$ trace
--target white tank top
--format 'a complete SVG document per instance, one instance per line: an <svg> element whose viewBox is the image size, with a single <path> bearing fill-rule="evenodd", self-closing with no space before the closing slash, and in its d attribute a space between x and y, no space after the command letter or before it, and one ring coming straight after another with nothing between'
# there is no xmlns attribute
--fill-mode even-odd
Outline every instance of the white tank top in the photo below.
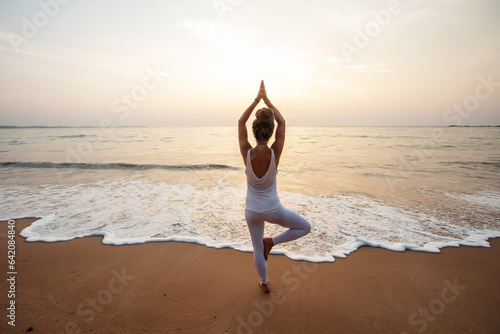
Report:
<svg viewBox="0 0 500 334"><path fill-rule="evenodd" d="M250 150L248 150L246 162L247 188L246 205L246 209L255 212L268 214L276 211L282 206L278 196L276 182L276 176L277 174L275 156L273 149L271 147L271 160L267 172L262 178L258 178L255 174L252 167L250 156Z"/></svg>

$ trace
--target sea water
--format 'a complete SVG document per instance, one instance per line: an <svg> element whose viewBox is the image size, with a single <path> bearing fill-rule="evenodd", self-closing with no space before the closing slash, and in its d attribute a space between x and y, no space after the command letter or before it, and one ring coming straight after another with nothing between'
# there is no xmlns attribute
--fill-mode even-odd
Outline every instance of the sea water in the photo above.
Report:
<svg viewBox="0 0 500 334"><path fill-rule="evenodd" d="M204 244L210 247L229 247L243 251L253 251L244 216L246 185L243 161L239 151L236 127L132 128L30 128L0 129L0 219L34 217L41 218L19 234L29 241L53 242L94 235L104 236L103 243L117 245L171 240ZM278 192L283 205L306 218L313 227L306 237L273 248L273 253L310 261L334 261L334 257L344 257L365 244L397 251L412 250L435 252L446 246L489 246L488 238L500 236L500 128L392 127L288 127L285 149L279 165ZM281 227L267 224L265 234L271 236L283 231Z"/></svg>

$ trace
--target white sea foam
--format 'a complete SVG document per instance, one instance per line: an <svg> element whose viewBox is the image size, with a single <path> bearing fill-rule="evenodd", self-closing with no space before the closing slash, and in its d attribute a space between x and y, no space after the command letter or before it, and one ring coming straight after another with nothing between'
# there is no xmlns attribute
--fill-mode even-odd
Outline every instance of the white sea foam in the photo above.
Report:
<svg viewBox="0 0 500 334"><path fill-rule="evenodd" d="M491 207L496 209L500 209L500 192L495 192L491 191L489 192L485 192L478 194L468 194L450 195L453 197L465 200L466 201L472 203L476 205Z"/></svg>
<svg viewBox="0 0 500 334"><path fill-rule="evenodd" d="M117 245L161 241L177 241L198 243L217 248L229 247L242 251L252 251L251 244L244 217L245 188L221 182L216 186L203 188L188 184L174 185L150 181L126 179L112 182L102 181L73 185L54 184L39 186L26 186L22 185L2 186L0 207L3 218L42 217L19 234L29 241L53 242L94 235L104 236L103 243ZM490 247L487 238L500 237L500 230L479 230L462 222L454 222L437 218L427 214L410 212L379 202L368 197L306 195L280 191L281 202L287 207L305 217L312 225L312 232L304 238L273 248L273 254L284 254L292 259L314 261L334 261L334 257L344 257L365 244L397 251L408 249L438 253L441 247L462 245ZM266 235L273 235L281 231L282 227L267 224Z"/></svg>

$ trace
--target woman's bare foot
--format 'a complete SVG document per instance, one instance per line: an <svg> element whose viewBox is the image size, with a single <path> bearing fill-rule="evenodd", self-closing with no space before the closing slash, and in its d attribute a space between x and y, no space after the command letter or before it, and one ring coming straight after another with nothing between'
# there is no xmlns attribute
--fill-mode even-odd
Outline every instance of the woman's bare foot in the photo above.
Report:
<svg viewBox="0 0 500 334"><path fill-rule="evenodd" d="M270 292L270 287L269 282L265 284L261 282L260 281L259 285L263 291L263 292L268 293Z"/></svg>
<svg viewBox="0 0 500 334"><path fill-rule="evenodd" d="M268 256L271 250L274 245L272 238L265 238L263 239L264 247L264 255L266 262L268 258Z"/></svg>

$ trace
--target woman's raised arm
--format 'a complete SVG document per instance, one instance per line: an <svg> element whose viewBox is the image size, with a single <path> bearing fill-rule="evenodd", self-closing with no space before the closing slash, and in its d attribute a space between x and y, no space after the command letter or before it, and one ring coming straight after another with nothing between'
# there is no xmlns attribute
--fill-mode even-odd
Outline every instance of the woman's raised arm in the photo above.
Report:
<svg viewBox="0 0 500 334"><path fill-rule="evenodd" d="M282 154L284 146L285 138L286 123L284 118L278 109L272 104L267 95L263 81L262 81L261 85L262 97L263 100L268 107L273 110L274 115L277 125L275 136L275 140L271 147L272 147L275 153L276 161L276 166L278 167L281 154Z"/></svg>
<svg viewBox="0 0 500 334"><path fill-rule="evenodd" d="M248 150L252 148L252 147L248 140L248 136L246 124L251 114L262 98L262 93L264 84L262 80L257 96L248 108L244 111L242 115L238 121L238 134L239 140L240 152L243 158L245 165L246 163L246 158Z"/></svg>

